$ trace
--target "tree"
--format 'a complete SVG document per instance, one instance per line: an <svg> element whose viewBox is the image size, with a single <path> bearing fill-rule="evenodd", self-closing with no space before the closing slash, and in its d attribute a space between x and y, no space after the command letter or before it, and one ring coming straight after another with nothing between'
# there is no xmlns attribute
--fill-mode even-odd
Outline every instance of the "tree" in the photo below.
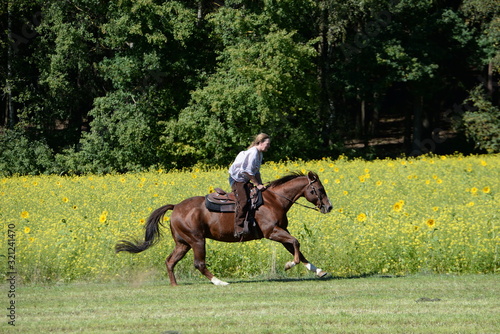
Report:
<svg viewBox="0 0 500 334"><path fill-rule="evenodd" d="M206 85L193 92L190 105L181 112L178 119L167 122L163 138L165 155L171 157L172 162L179 161L190 164L198 162L225 164L249 143L251 137L259 132L269 132L273 138L273 143L280 149L268 155L270 159L282 159L288 156L300 156L300 152L312 154L318 146L318 136L321 132L321 119L314 118L317 108L317 86L316 75L313 63L316 53L311 42L300 42L300 38L297 34L278 27L265 10L261 14L244 9L222 8L212 16L210 23L224 47L218 59L219 65L216 72L208 78Z"/></svg>
<svg viewBox="0 0 500 334"><path fill-rule="evenodd" d="M88 114L92 119L89 133L84 134L78 148L69 157L69 162L76 168L82 168L86 171L100 172L137 170L161 163L162 155L159 149L160 123L176 116L181 108L186 105L190 90L199 82L199 72L210 68L213 61L207 51L210 47L210 43L202 44L206 32L198 27L196 15L197 5L194 1L190 5L180 1L160 2L146 2L123 1L110 4L107 22L101 26L104 35L100 42L102 48L108 50L109 55L101 60L96 68L108 88L108 92L103 96L95 98L93 107Z"/></svg>

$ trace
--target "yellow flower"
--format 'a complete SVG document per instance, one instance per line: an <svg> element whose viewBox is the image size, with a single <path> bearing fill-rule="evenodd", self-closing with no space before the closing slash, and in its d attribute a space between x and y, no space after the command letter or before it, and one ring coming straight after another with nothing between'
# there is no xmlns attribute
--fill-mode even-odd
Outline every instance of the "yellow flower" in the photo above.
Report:
<svg viewBox="0 0 500 334"><path fill-rule="evenodd" d="M405 201L401 200L399 201L393 205L393 210L397 212L398 212L402 211L404 203L404 202Z"/></svg>
<svg viewBox="0 0 500 334"><path fill-rule="evenodd" d="M66 197L63 197L62 200L65 204L66 203L70 200Z"/></svg>
<svg viewBox="0 0 500 334"><path fill-rule="evenodd" d="M108 211L107 213L107 211L103 211L99 218L99 222L102 223L106 222L107 218Z"/></svg>
<svg viewBox="0 0 500 334"><path fill-rule="evenodd" d="M357 219L359 222L363 222L366 221L367 217L365 213L360 213L357 217Z"/></svg>
<svg viewBox="0 0 500 334"><path fill-rule="evenodd" d="M25 227L24 229L24 233L30 233L31 229L29 227Z"/></svg>
<svg viewBox="0 0 500 334"><path fill-rule="evenodd" d="M360 182L365 182L365 175L360 176L358 177Z"/></svg>
<svg viewBox="0 0 500 334"><path fill-rule="evenodd" d="M33 243L35 240L35 238L31 237L28 239L30 243Z"/></svg>
<svg viewBox="0 0 500 334"><path fill-rule="evenodd" d="M21 218L29 218L29 212L26 211L22 211L21 214Z"/></svg>
<svg viewBox="0 0 500 334"><path fill-rule="evenodd" d="M213 186L210 186L208 191L209 193L213 193L215 190Z"/></svg>
<svg viewBox="0 0 500 334"><path fill-rule="evenodd" d="M439 207L433 207L432 210L436 212L437 211L439 210Z"/></svg>
<svg viewBox="0 0 500 334"><path fill-rule="evenodd" d="M378 186L381 186L383 184L382 181L381 182L380 180L376 182L377 187Z"/></svg>
<svg viewBox="0 0 500 334"><path fill-rule="evenodd" d="M478 191L479 190L475 187L473 187L472 189L471 187L471 192L472 194L476 194Z"/></svg>
<svg viewBox="0 0 500 334"><path fill-rule="evenodd" d="M482 191L484 191L482 192L487 194L490 193L491 190L490 187L486 186L487 187L484 187Z"/></svg>
<svg viewBox="0 0 500 334"><path fill-rule="evenodd" d="M323 182L324 184L328 184L329 182L329 180L328 179L324 179Z"/></svg>
<svg viewBox="0 0 500 334"><path fill-rule="evenodd" d="M426 225L430 228L433 228L435 225L435 220L433 219L429 219L426 221Z"/></svg>
<svg viewBox="0 0 500 334"><path fill-rule="evenodd" d="M467 207L471 207L475 205L475 203L474 202L470 202L466 204Z"/></svg>

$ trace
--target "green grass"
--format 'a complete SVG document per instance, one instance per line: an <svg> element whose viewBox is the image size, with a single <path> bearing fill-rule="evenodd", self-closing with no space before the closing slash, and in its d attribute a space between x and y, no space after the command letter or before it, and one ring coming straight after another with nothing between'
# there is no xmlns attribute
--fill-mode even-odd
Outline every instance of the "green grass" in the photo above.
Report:
<svg viewBox="0 0 500 334"><path fill-rule="evenodd" d="M19 285L16 296L17 316L15 329L8 325L5 319L0 326L0 332L39 333L215 333L469 333L500 333L500 284L498 275L419 275L403 277L383 277L379 276L349 279L297 279L234 281L228 287L216 287L204 280L181 281L181 286L174 288L168 286L166 281L149 281L147 277L137 278L129 282L77 283L46 285ZM8 289L2 285L3 292Z"/></svg>

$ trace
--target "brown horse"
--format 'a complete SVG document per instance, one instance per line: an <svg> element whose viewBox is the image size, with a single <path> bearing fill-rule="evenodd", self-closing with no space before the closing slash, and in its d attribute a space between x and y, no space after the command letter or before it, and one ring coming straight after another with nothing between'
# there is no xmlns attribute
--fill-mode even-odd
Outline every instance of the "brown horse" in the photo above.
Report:
<svg viewBox="0 0 500 334"><path fill-rule="evenodd" d="M205 198L201 196L189 198L176 205L165 205L155 210L148 219L145 225L145 240L141 242L119 241L115 247L116 252L125 251L133 253L138 253L144 251L157 242L160 235L159 225L163 217L168 210L173 210L170 219L170 225L171 233L175 241L175 247L172 253L166 258L166 265L171 285L176 286L177 282L174 273L174 267L192 247L194 254L194 266L215 285L225 285L229 284L216 278L207 268L205 262L206 252L205 248L206 238L227 242L247 241L265 238L279 242L294 256L293 262L288 262L285 267L286 271L301 262L310 270L320 277L324 277L327 273L309 263L300 251L298 240L287 231L288 221L286 214L291 207L300 197L305 197L309 202L314 203L321 213L329 213L332 209L332 205L317 174L310 172L306 175L299 173L295 173L271 182L263 192L264 203L255 213L256 226L253 233L240 239L234 236L234 213L221 213L209 211L205 206Z"/></svg>

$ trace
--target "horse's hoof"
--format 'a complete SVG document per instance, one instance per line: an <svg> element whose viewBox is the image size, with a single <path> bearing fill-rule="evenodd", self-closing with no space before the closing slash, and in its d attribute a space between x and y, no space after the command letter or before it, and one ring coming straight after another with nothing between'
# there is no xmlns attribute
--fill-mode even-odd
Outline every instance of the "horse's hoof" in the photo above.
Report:
<svg viewBox="0 0 500 334"><path fill-rule="evenodd" d="M284 269L286 270L284 271L286 271L292 268L296 265L296 263L292 261L288 261L290 262L287 262Z"/></svg>
<svg viewBox="0 0 500 334"><path fill-rule="evenodd" d="M317 277L321 278L325 277L328 273L324 271L321 270L317 272L316 275Z"/></svg>
<svg viewBox="0 0 500 334"><path fill-rule="evenodd" d="M226 286L230 284L227 282L222 281L215 277L214 276L211 280L212 283L217 286Z"/></svg>

